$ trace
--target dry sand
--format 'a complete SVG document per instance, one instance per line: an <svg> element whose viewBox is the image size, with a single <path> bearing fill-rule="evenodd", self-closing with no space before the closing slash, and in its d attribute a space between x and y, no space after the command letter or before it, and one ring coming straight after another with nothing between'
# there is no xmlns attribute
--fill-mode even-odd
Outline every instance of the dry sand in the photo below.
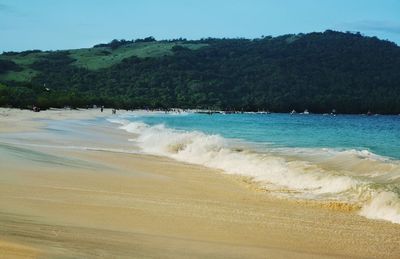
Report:
<svg viewBox="0 0 400 259"><path fill-rule="evenodd" d="M116 258L320 258L328 257L339 258L400 258L400 225L379 221L368 220L348 211L327 209L310 204L273 198L237 177L225 175L220 172L193 165L180 163L164 158L132 154L92 151L66 151L42 148L34 151L52 155L53 159L69 159L59 164L34 161L24 157L15 156L4 146L0 158L0 258L88 258L93 257ZM111 113L101 114L97 111L51 111L38 113L1 109L0 114L0 132L40 130L43 122L31 122L31 117L48 119L87 118L107 115Z"/></svg>
<svg viewBox="0 0 400 259"><path fill-rule="evenodd" d="M37 130L42 126L46 125L42 120L54 120L77 119L88 119L96 117L103 117L107 116L111 114L111 109L105 109L102 114L99 109L76 110L58 109L53 109L45 111L39 112L33 112L29 110L10 109L6 108L0 108L0 133L9 132L19 132Z"/></svg>

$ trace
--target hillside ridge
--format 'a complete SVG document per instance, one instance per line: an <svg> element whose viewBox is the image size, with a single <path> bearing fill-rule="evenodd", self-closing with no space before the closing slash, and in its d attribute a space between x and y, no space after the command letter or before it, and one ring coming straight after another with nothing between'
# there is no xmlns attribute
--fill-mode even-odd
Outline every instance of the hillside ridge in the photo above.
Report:
<svg viewBox="0 0 400 259"><path fill-rule="evenodd" d="M25 107L35 104L43 108L68 106L81 107L94 104L120 108L168 108L173 107L255 111L256 110L267 110L279 112L287 112L293 109L300 111L306 109L318 113L330 112L333 108L342 113L365 113L369 111L385 114L400 114L400 47L394 43L373 37L365 37L359 33L341 32L328 30L322 33L292 34L275 37L268 36L256 39L222 39L210 38L198 40L181 39L158 41L151 37L137 40L114 40L109 43L96 45L92 48L56 51L45 51L33 50L21 52L5 52L0 57L0 106Z"/></svg>

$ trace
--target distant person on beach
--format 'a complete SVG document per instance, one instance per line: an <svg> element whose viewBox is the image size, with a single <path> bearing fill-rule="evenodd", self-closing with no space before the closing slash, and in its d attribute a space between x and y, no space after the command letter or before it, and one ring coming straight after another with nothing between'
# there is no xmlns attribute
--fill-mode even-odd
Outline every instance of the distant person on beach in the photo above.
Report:
<svg viewBox="0 0 400 259"><path fill-rule="evenodd" d="M104 108L104 106L101 106L101 112L103 112Z"/></svg>
<svg viewBox="0 0 400 259"><path fill-rule="evenodd" d="M112 114L116 114L116 109L112 109Z"/></svg>

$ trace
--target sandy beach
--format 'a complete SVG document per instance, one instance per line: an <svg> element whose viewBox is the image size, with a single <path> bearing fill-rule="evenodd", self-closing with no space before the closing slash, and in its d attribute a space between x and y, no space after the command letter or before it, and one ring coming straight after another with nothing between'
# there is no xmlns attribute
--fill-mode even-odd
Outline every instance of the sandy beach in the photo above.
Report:
<svg viewBox="0 0 400 259"><path fill-rule="evenodd" d="M45 132L46 120L79 120L109 116L112 111L86 110L77 111L61 110L51 110L38 113L9 109L0 109L0 258L255 258L400 258L400 225L384 221L370 220L357 215L355 211L344 206L329 206L275 198L245 179L199 166L181 163L163 157L107 151L50 148L54 139L48 138L48 146L31 146L8 142L10 135L17 133L23 136L32 132ZM111 125L102 132L117 144L129 138L128 134Z"/></svg>

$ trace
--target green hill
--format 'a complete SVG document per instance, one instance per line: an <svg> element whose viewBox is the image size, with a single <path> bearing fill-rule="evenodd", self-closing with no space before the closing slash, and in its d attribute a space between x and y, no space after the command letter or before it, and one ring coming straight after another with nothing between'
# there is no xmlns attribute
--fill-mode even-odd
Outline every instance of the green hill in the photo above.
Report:
<svg viewBox="0 0 400 259"><path fill-rule="evenodd" d="M195 44L175 42L161 42L154 41L148 42L129 43L114 49L110 47L105 47L87 48L68 50L68 56L75 60L71 65L84 68L91 70L97 70L101 68L106 68L121 62L123 59L135 56L142 58L151 57L159 57L174 54L171 50L174 45L182 46L194 50L207 45L199 43ZM20 67L20 71L11 70L0 73L0 81L15 81L24 82L29 81L40 72L32 68L32 64L42 60L55 52L49 51L41 52L43 51L33 50L35 51L26 51L18 53L5 53L0 56L0 61L12 61Z"/></svg>
<svg viewBox="0 0 400 259"><path fill-rule="evenodd" d="M92 48L60 51L41 51L7 52L0 55L0 105L9 105L23 107L34 104L44 107L61 107L66 105L80 107L93 104L125 108L153 107L158 108L180 107L187 108L205 108L247 110L268 110L282 112L308 109L313 112L328 112L334 109L342 113L364 113L369 110L376 113L396 114L400 113L400 47L391 42L380 40L375 37L365 37L359 34L328 31L322 33L315 33L266 37L255 39L205 39L194 41L183 40L157 41L150 37L133 41L115 40L107 44L99 44Z"/></svg>

